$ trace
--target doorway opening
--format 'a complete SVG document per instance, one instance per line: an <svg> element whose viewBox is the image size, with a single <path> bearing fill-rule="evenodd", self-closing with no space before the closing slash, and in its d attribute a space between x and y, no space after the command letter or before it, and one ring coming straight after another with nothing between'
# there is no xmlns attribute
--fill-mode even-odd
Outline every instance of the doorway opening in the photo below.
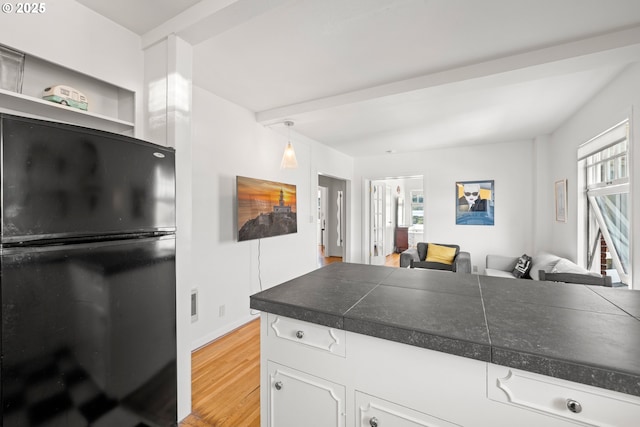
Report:
<svg viewBox="0 0 640 427"><path fill-rule="evenodd" d="M376 179L365 181L368 197L364 211L367 225L367 232L364 241L364 253L368 255L367 260L369 264L378 265L399 266L399 254L408 248L415 247L418 242L423 241L424 231L424 207L423 176Z"/></svg>
<svg viewBox="0 0 640 427"><path fill-rule="evenodd" d="M347 182L344 180L320 174L318 177L318 202L317 225L318 257L318 265L319 267L336 262L343 262L345 257L347 243L346 238Z"/></svg>

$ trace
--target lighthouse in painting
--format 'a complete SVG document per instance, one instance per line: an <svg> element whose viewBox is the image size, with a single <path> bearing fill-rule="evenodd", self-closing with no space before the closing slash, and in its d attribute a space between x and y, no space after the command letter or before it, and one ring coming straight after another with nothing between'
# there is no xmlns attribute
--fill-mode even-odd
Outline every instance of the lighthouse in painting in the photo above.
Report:
<svg viewBox="0 0 640 427"><path fill-rule="evenodd" d="M284 201L284 193L282 187L280 191L279 201L279 205L275 206L273 206L273 212L279 214L290 214L291 212L291 206L285 206Z"/></svg>

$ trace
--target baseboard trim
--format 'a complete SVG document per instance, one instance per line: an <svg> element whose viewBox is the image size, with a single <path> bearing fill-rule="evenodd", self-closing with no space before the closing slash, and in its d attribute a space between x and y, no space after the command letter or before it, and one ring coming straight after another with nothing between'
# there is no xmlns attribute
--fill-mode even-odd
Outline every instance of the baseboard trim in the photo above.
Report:
<svg viewBox="0 0 640 427"><path fill-rule="evenodd" d="M260 313L254 314L252 313L231 323L227 324L191 343L191 352L195 351L202 347L203 347L227 334L252 321L259 317Z"/></svg>

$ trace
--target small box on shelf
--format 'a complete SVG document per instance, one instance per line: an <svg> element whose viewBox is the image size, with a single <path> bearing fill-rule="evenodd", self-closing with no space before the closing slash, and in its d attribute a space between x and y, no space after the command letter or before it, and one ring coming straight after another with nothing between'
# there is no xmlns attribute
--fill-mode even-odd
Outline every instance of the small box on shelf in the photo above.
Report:
<svg viewBox="0 0 640 427"><path fill-rule="evenodd" d="M54 85L56 86L51 86L44 89L42 98L52 102L86 111L88 110L88 101L85 95L81 92L69 86L63 85Z"/></svg>

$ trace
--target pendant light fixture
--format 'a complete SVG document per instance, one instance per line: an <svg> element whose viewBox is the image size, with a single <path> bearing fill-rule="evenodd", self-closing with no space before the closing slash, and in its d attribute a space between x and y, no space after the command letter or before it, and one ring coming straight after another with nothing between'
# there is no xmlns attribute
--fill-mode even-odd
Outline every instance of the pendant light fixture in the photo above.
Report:
<svg viewBox="0 0 640 427"><path fill-rule="evenodd" d="M288 133L288 142L283 155L281 165L281 169L294 169L298 168L298 164L293 146L291 142L290 134L290 130L294 123L293 121L285 121L284 124L289 128Z"/></svg>

